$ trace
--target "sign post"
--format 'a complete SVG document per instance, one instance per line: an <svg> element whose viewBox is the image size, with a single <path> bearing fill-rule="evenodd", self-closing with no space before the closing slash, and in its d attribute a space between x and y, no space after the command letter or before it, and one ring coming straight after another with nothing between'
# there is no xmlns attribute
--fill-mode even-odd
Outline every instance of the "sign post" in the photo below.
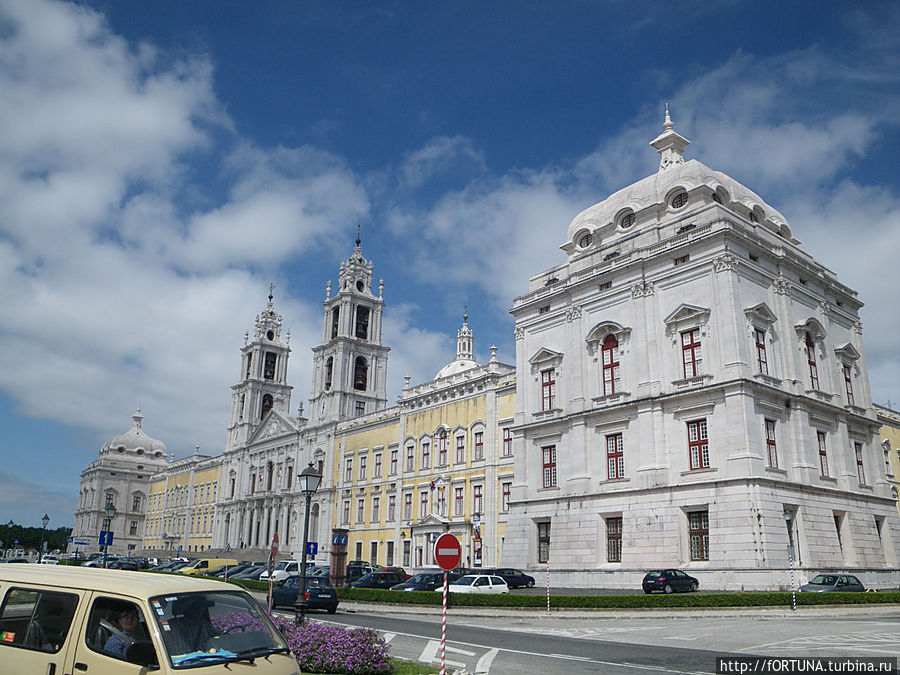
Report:
<svg viewBox="0 0 900 675"><path fill-rule="evenodd" d="M444 571L443 598L442 605L441 648L441 660L440 675L445 675L446 616L448 587L448 576L447 572L459 566L462 553L460 542L453 534L445 533L438 538L434 547L434 559Z"/></svg>
<svg viewBox="0 0 900 675"><path fill-rule="evenodd" d="M273 568L276 556L278 555L279 549L279 540L277 531L273 533L268 563L268 611L271 615L272 609L273 581Z"/></svg>

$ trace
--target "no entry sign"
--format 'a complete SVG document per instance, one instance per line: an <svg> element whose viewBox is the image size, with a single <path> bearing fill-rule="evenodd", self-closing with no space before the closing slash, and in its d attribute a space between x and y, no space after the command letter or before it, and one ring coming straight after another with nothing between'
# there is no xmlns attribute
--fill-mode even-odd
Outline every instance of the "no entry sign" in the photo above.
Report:
<svg viewBox="0 0 900 675"><path fill-rule="evenodd" d="M437 539L434 549L434 558L438 565L445 571L449 571L459 566L461 558L461 546L457 538L451 534L443 534Z"/></svg>

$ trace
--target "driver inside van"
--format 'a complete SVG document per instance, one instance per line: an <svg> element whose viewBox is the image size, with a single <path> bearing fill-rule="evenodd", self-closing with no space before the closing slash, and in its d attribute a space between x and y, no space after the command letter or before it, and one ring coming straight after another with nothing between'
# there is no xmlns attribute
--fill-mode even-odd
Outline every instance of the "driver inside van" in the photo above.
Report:
<svg viewBox="0 0 900 675"><path fill-rule="evenodd" d="M220 634L210 621L208 610L210 603L207 599L200 597L192 598L188 597L179 609L177 616L169 621L171 632L167 637L170 652L174 654L181 654L204 650L209 639Z"/></svg>

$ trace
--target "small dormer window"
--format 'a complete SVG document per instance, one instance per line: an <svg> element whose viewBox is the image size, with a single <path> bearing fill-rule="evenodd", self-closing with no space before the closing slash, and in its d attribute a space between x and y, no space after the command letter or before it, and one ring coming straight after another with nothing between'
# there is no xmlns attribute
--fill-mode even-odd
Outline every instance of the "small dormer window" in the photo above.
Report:
<svg viewBox="0 0 900 675"><path fill-rule="evenodd" d="M627 212L620 218L619 225L620 229L628 229L632 227L635 223L636 217L633 212Z"/></svg>
<svg viewBox="0 0 900 675"><path fill-rule="evenodd" d="M274 333L272 330L268 330L266 334L266 336L267 340L272 341L274 340Z"/></svg>
<svg viewBox="0 0 900 675"><path fill-rule="evenodd" d="M362 280L358 280L356 283L356 287L359 292L363 292L365 288L364 282Z"/></svg>
<svg viewBox="0 0 900 675"><path fill-rule="evenodd" d="M122 453L124 453L125 449L125 448L120 446L120 447L117 448L117 452L121 454Z"/></svg>
<svg viewBox="0 0 900 675"><path fill-rule="evenodd" d="M578 246L583 249L589 247L592 243L592 233L588 232L582 234L578 240Z"/></svg>
<svg viewBox="0 0 900 675"><path fill-rule="evenodd" d="M136 450L136 454L138 455L142 455L144 454L144 450L139 448L139 449Z"/></svg>
<svg viewBox="0 0 900 675"><path fill-rule="evenodd" d="M687 192L682 191L674 195L671 200L671 206L675 209L679 209L685 206L688 202L688 196Z"/></svg>

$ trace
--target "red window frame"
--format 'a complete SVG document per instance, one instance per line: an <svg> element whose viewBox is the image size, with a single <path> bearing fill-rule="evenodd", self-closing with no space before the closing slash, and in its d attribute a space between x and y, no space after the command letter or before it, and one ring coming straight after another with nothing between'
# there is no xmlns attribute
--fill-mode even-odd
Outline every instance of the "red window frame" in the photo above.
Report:
<svg viewBox="0 0 900 675"><path fill-rule="evenodd" d="M454 490L454 514L460 516L464 514L464 489L461 487L455 487Z"/></svg>
<svg viewBox="0 0 900 675"><path fill-rule="evenodd" d="M511 429L507 427L503 429L502 452L504 457L512 456L512 443L513 439Z"/></svg>
<svg viewBox="0 0 900 675"><path fill-rule="evenodd" d="M708 431L706 419L692 421L687 423L688 431L689 455L690 469L693 470L705 469L710 467L710 461L708 443Z"/></svg>
<svg viewBox="0 0 900 675"><path fill-rule="evenodd" d="M689 255L685 255L674 259L673 262L675 266L676 266L687 263L690 260Z"/></svg>
<svg viewBox="0 0 900 675"><path fill-rule="evenodd" d="M541 372L542 410L546 411L554 408L556 393L556 384L554 376L554 369L550 368Z"/></svg>
<svg viewBox="0 0 900 675"><path fill-rule="evenodd" d="M404 519L411 520L412 516L412 492L404 494Z"/></svg>
<svg viewBox="0 0 900 675"><path fill-rule="evenodd" d="M483 514L483 487L480 485L476 485L472 487L473 491L473 513L478 514Z"/></svg>
<svg viewBox="0 0 900 675"><path fill-rule="evenodd" d="M542 447L542 461L543 487L548 488L557 487L557 450L555 445Z"/></svg>
<svg viewBox="0 0 900 675"><path fill-rule="evenodd" d="M352 458L347 458L345 461L345 482L352 482L352 467L353 463Z"/></svg>
<svg viewBox="0 0 900 675"><path fill-rule="evenodd" d="M624 452L623 435L620 433L606 436L608 479L619 479L624 478Z"/></svg>
<svg viewBox="0 0 900 675"><path fill-rule="evenodd" d="M621 562L622 556L622 539L623 521L622 517L611 517L606 519L607 531L607 562Z"/></svg>
<svg viewBox="0 0 900 675"><path fill-rule="evenodd" d="M815 390L819 390L819 382L815 352L815 344L813 339L811 333L807 331L805 336L806 352L810 376L811 388Z"/></svg>
<svg viewBox="0 0 900 675"><path fill-rule="evenodd" d="M484 435L482 431L475 431L474 434L474 441L473 458L476 460L480 460L484 458L484 452L483 435Z"/></svg>
<svg viewBox="0 0 900 675"><path fill-rule="evenodd" d="M365 481L367 476L366 477L367 471L367 457L361 455L359 465L359 481Z"/></svg>
<svg viewBox="0 0 900 675"><path fill-rule="evenodd" d="M387 520L391 522L395 520L396 500L395 495L389 495L388 500L388 509Z"/></svg>
<svg viewBox="0 0 900 675"><path fill-rule="evenodd" d="M511 482L503 482L501 488L502 486L501 497L501 512L509 512L509 504L511 492Z"/></svg>
<svg viewBox="0 0 900 675"><path fill-rule="evenodd" d="M355 412L355 416L359 417L365 414L365 401L356 401Z"/></svg>
<svg viewBox="0 0 900 675"><path fill-rule="evenodd" d="M422 441L422 469L430 469L430 445L431 445L429 441Z"/></svg>
<svg viewBox="0 0 900 675"><path fill-rule="evenodd" d="M413 471L414 467L415 446L410 444L407 448L406 459L406 463L405 470L408 472Z"/></svg>
<svg viewBox="0 0 900 675"><path fill-rule="evenodd" d="M854 447L856 464L859 483L861 485L866 485L863 458L863 445L859 442L854 442Z"/></svg>
<svg viewBox="0 0 900 675"><path fill-rule="evenodd" d="M701 342L699 338L701 329L697 328L681 333L682 345L683 374L685 379L692 378L699 376L702 363L702 353Z"/></svg>
<svg viewBox="0 0 900 675"><path fill-rule="evenodd" d="M375 468L374 477L381 477L382 473L382 453L377 453L375 456Z"/></svg>
<svg viewBox="0 0 900 675"><path fill-rule="evenodd" d="M457 436L456 440L455 461L457 464L465 462L465 436Z"/></svg>
<svg viewBox="0 0 900 675"><path fill-rule="evenodd" d="M693 561L700 561L709 560L709 528L708 511L688 512L690 548L690 559Z"/></svg>
<svg viewBox="0 0 900 675"><path fill-rule="evenodd" d="M436 502L437 513L442 516L446 516L446 498L444 485L436 488L437 493Z"/></svg>
<svg viewBox="0 0 900 675"><path fill-rule="evenodd" d="M755 329L754 332L758 366L758 370L761 374L768 375L768 367L765 340L765 331L759 329Z"/></svg>
<svg viewBox="0 0 900 675"><path fill-rule="evenodd" d="M843 373L845 385L845 389L847 397L848 405L855 405L854 398L852 376L852 367L848 364L843 364Z"/></svg>
<svg viewBox="0 0 900 675"><path fill-rule="evenodd" d="M677 209L681 208L687 204L689 200L688 194L685 192L681 192L672 197L671 204L673 208Z"/></svg>
<svg viewBox="0 0 900 675"><path fill-rule="evenodd" d="M818 430L817 435L818 451L820 463L820 477L829 477L828 468L827 446L826 433Z"/></svg>
<svg viewBox="0 0 900 675"><path fill-rule="evenodd" d="M619 226L623 229L627 229L633 226L635 222L636 218L635 213L628 213L623 215L620 221Z"/></svg>
<svg viewBox="0 0 900 675"><path fill-rule="evenodd" d="M438 458L439 466L447 466L448 437L447 430L441 430L438 439Z"/></svg>
<svg viewBox="0 0 900 675"><path fill-rule="evenodd" d="M390 460L389 475L396 475L398 467L398 450L395 449L390 451Z"/></svg>
<svg viewBox="0 0 900 675"><path fill-rule="evenodd" d="M428 515L428 496L429 496L427 491L422 491L420 494L420 502L419 516L422 520Z"/></svg>
<svg viewBox="0 0 900 675"><path fill-rule="evenodd" d="M361 498L358 498L358 504L357 517L356 524L364 524L364 517L365 497Z"/></svg>
<svg viewBox="0 0 900 675"><path fill-rule="evenodd" d="M766 419L765 423L767 459L767 465L771 468L778 468L776 437L775 431L776 429L776 424L774 420Z"/></svg>
<svg viewBox="0 0 900 675"><path fill-rule="evenodd" d="M344 500L343 507L343 523L348 524L349 520L350 500Z"/></svg>
<svg viewBox="0 0 900 675"><path fill-rule="evenodd" d="M612 334L608 334L604 340L601 351L602 361L603 387L603 395L611 395L617 392L620 388L620 369L618 343L617 338Z"/></svg>
<svg viewBox="0 0 900 675"><path fill-rule="evenodd" d="M377 496L372 496L372 509L371 520L373 524L377 525L380 520L380 498Z"/></svg>

